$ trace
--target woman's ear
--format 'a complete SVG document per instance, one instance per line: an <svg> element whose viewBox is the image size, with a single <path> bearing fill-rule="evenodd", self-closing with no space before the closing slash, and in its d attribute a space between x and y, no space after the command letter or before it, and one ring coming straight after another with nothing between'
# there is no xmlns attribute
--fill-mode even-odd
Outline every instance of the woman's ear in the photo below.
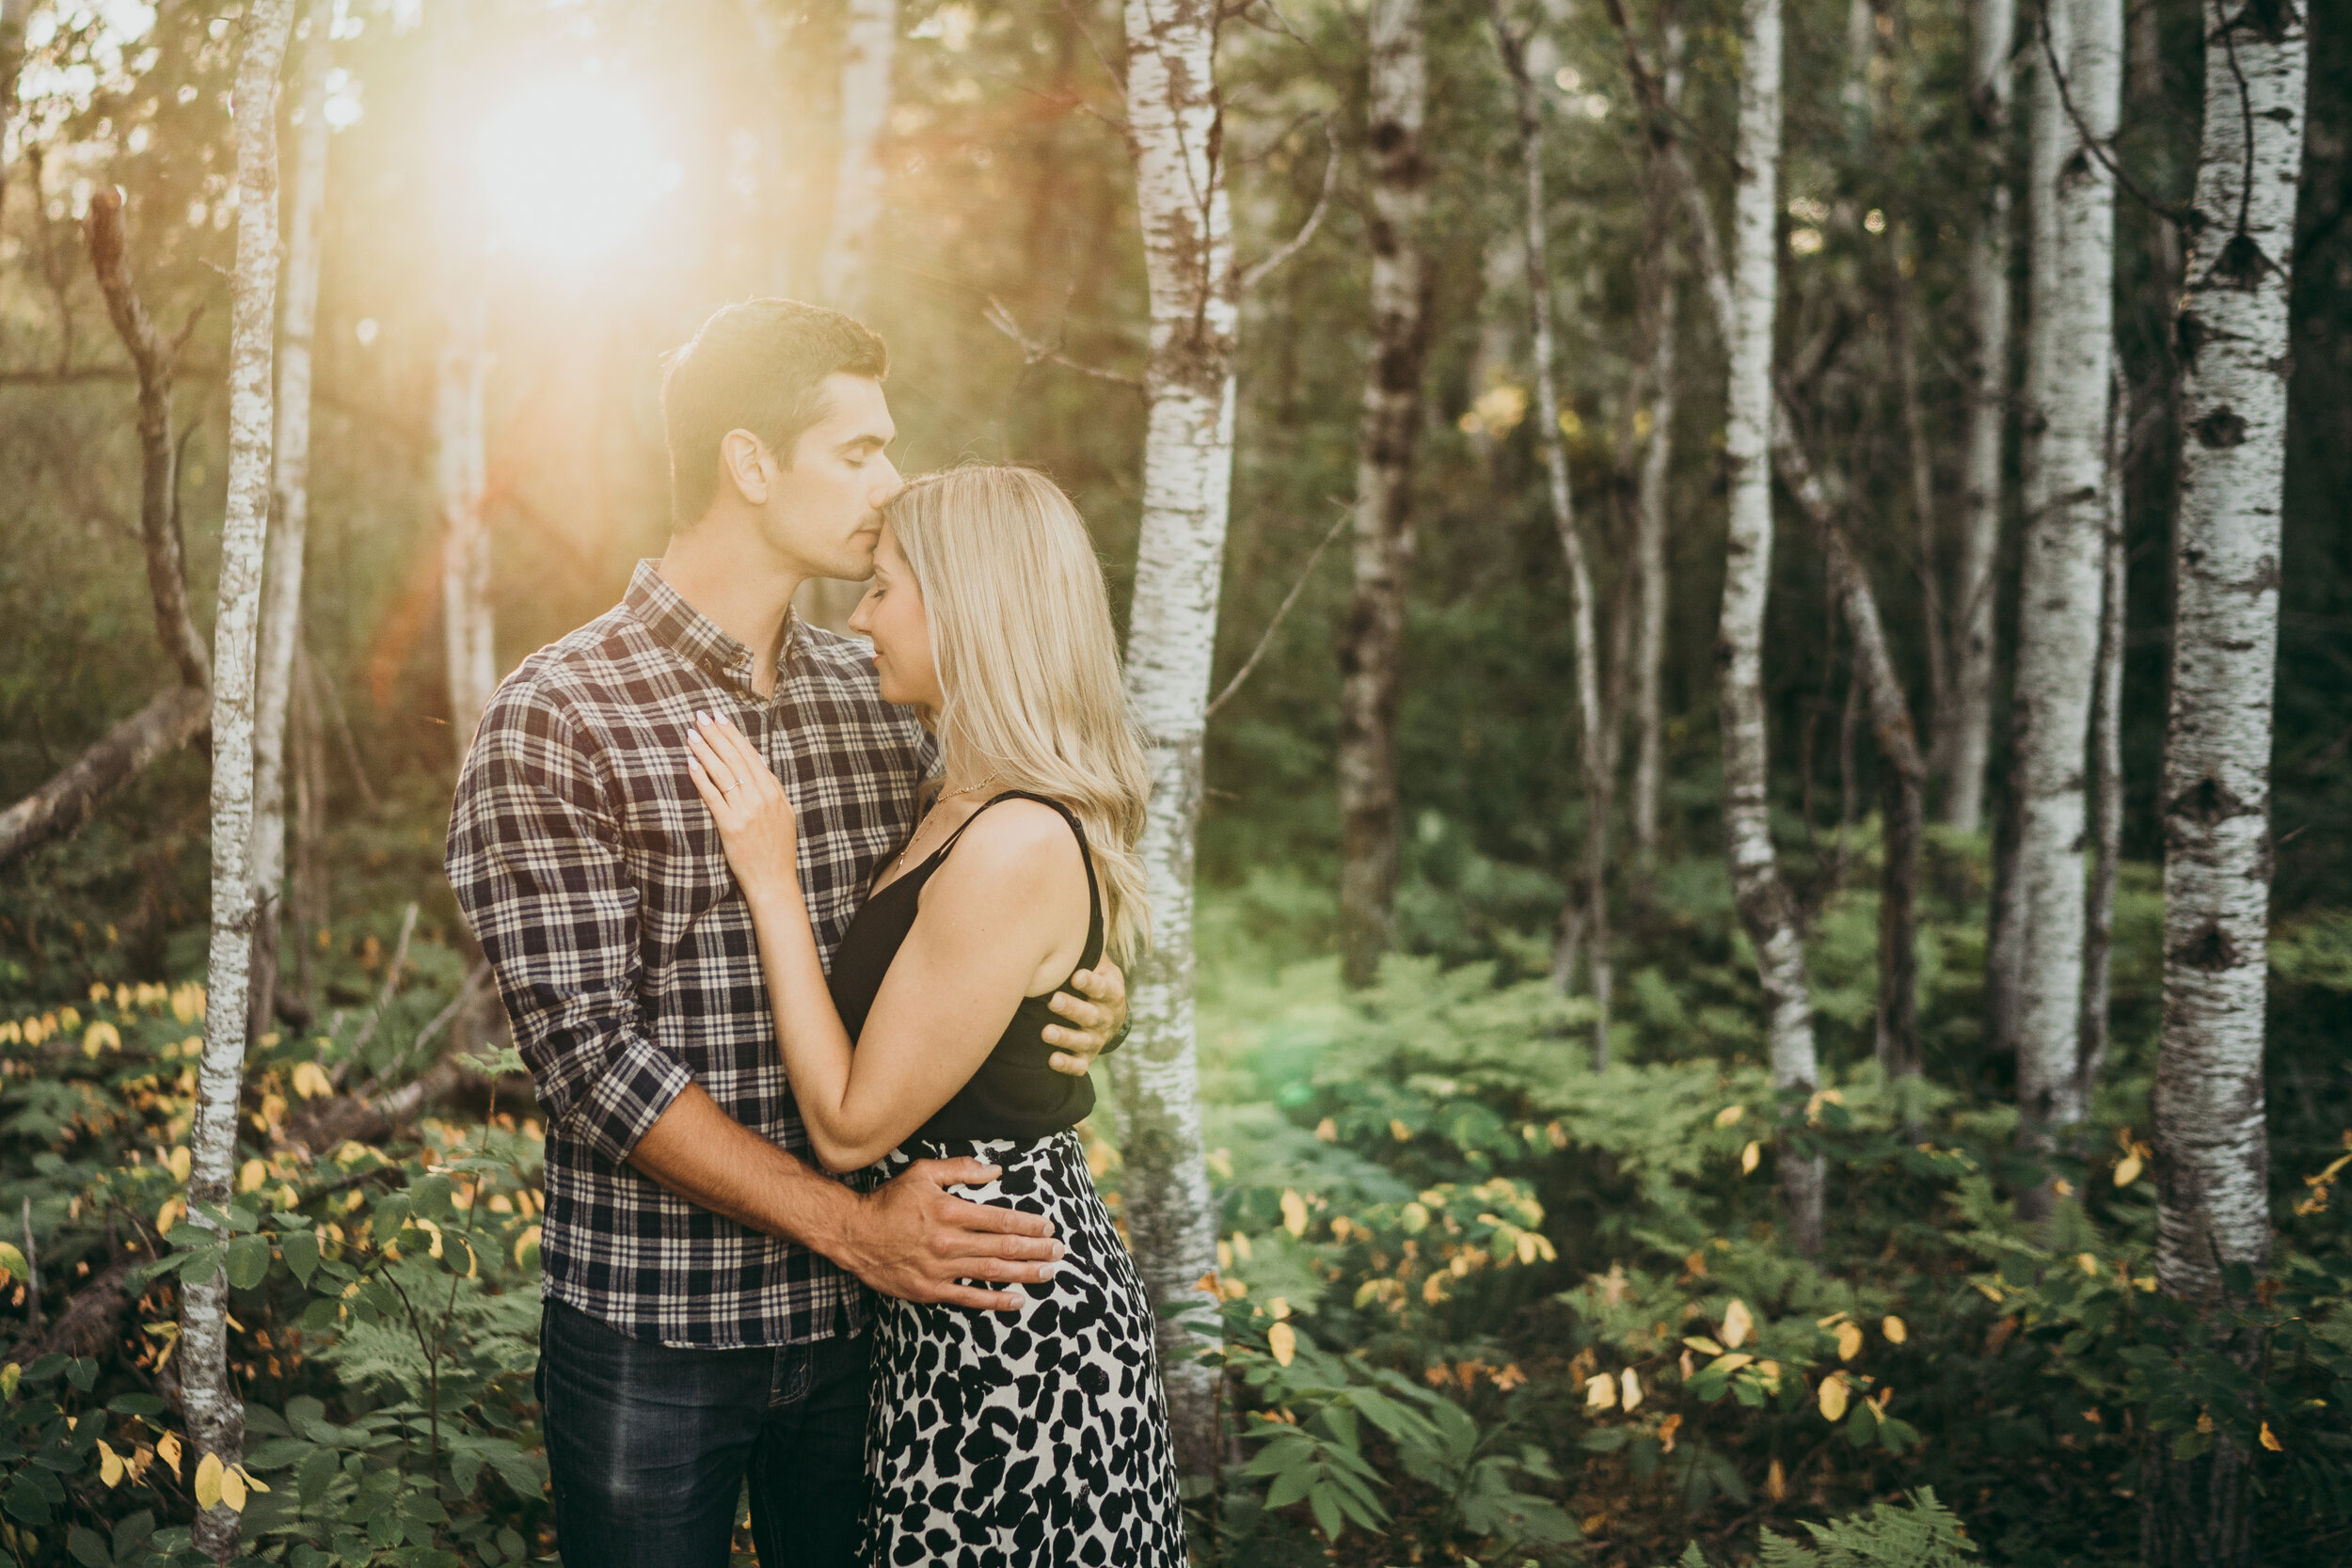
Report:
<svg viewBox="0 0 2352 1568"><path fill-rule="evenodd" d="M769 468L769 455L763 442L747 431L737 428L722 438L721 465L723 478L731 483L746 503L757 507L767 504L772 476Z"/></svg>

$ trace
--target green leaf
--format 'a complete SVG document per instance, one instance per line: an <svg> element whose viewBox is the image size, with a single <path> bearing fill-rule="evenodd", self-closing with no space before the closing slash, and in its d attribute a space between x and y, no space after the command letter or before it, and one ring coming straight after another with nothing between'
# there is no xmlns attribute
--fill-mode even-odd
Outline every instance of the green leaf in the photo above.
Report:
<svg viewBox="0 0 2352 1568"><path fill-rule="evenodd" d="M484 1465L484 1456L477 1449L458 1449L452 1454L451 1470L453 1482L462 1497L470 1498L477 1488Z"/></svg>
<svg viewBox="0 0 2352 1568"><path fill-rule="evenodd" d="M307 1230L287 1234L282 1243L283 1255L290 1270L299 1284L308 1287L318 1267L320 1257L320 1246L315 1233Z"/></svg>
<svg viewBox="0 0 2352 1568"><path fill-rule="evenodd" d="M327 1495L339 1471L340 1456L333 1449L318 1448L303 1462L297 1474L296 1487L303 1506L313 1506Z"/></svg>
<svg viewBox="0 0 2352 1568"><path fill-rule="evenodd" d="M1327 1539L1337 1544L1344 1526L1337 1497L1328 1490L1319 1489L1310 1497L1309 1501L1318 1526Z"/></svg>
<svg viewBox="0 0 2352 1568"><path fill-rule="evenodd" d="M24 1523L46 1527L51 1517L49 1498L30 1474L21 1473L7 1493L4 1504L7 1513Z"/></svg>
<svg viewBox="0 0 2352 1568"><path fill-rule="evenodd" d="M180 1277L184 1283L200 1284L208 1282L220 1271L224 1248L216 1244L208 1246L183 1255L175 1260Z"/></svg>
<svg viewBox="0 0 2352 1568"><path fill-rule="evenodd" d="M117 1414L149 1417L163 1414L168 1407L167 1402L159 1396L136 1392L119 1395L109 1401L106 1407L108 1411Z"/></svg>
<svg viewBox="0 0 2352 1568"><path fill-rule="evenodd" d="M1318 1478L1316 1467L1307 1463L1290 1470L1277 1477L1266 1497L1265 1505L1268 1509L1277 1509L1292 1505L1306 1497L1313 1488Z"/></svg>
<svg viewBox="0 0 2352 1568"><path fill-rule="evenodd" d="M74 1560L89 1568L113 1568L112 1555L104 1539L95 1531L80 1525L74 1525L69 1528L68 1550Z"/></svg>
<svg viewBox="0 0 2352 1568"><path fill-rule="evenodd" d="M226 1254L227 1270L230 1286L240 1290L249 1290L260 1284L267 1275L272 1259L272 1248L266 1235L245 1234L229 1244Z"/></svg>

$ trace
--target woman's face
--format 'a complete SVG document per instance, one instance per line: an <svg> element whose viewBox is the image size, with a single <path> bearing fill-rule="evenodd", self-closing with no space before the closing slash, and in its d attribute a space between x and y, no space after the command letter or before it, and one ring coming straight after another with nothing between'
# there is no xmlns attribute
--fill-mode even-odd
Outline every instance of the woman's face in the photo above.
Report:
<svg viewBox="0 0 2352 1568"><path fill-rule="evenodd" d="M893 531L885 523L877 545L873 581L849 622L851 628L872 640L881 694L886 702L938 710L944 704L923 599L912 570L897 544Z"/></svg>

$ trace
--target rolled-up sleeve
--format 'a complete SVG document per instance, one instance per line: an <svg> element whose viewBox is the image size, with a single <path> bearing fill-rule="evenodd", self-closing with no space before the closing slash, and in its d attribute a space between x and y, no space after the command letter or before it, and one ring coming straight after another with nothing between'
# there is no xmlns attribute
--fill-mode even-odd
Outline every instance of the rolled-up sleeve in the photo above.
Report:
<svg viewBox="0 0 2352 1568"><path fill-rule="evenodd" d="M565 711L532 682L516 680L501 691L485 713L458 782L445 863L453 891L496 974L518 1046L554 1135L567 1137L618 1164L691 1081L685 1066L651 1042L639 1002L638 895L620 853L617 826L586 741Z"/></svg>

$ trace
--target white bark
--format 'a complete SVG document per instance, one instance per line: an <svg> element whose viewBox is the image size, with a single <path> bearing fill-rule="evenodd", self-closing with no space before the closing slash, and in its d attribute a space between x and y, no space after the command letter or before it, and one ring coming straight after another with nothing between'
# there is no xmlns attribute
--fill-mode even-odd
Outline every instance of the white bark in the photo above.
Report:
<svg viewBox="0 0 2352 1568"><path fill-rule="evenodd" d="M246 1040L247 986L255 910L249 864L258 626L271 479L273 346L278 239L278 185L275 93L291 21L292 0L250 0L246 15L233 98L239 199L229 372L230 441L219 591L213 656L212 909L205 1037L190 1145L189 1218L203 1225L202 1207L226 1203L230 1196ZM182 1285L183 1404L194 1448L233 1465L241 1457L242 1408L228 1374L226 1272L216 1272L209 1281ZM221 1505L198 1516L198 1547L225 1562L238 1537L238 1516Z"/></svg>
<svg viewBox="0 0 2352 1568"><path fill-rule="evenodd" d="M2164 1006L2153 1106L2158 1201L2156 1276L2160 1290L2209 1314L2231 1296L2222 1271L2234 1264L2263 1275L2271 1258L2264 1079L2270 795L2289 345L2289 294L2308 67L2307 13L2291 7L2238 8L2206 0L2205 110L2180 340L2185 349L2181 504L2174 540L2175 610L2162 804L2166 840ZM2248 1564L2255 1560L2247 1455L2226 1439L2200 1461L2176 1462L2152 1444L2143 1462L2142 1553L2151 1568ZM2260 1342L2239 1335L2239 1362L2252 1370Z"/></svg>
<svg viewBox="0 0 2352 1568"><path fill-rule="evenodd" d="M1965 273L1971 343L1965 372L1968 406L1963 452L1961 546L1953 586L1955 656L1948 709L1936 715L1948 782L1941 819L1962 832L1977 832L1982 825L1992 721L1994 669L1994 576L2001 525L2003 436L2007 421L2011 310L2009 263L2011 194L2006 171L2012 80L2010 55L2015 33L2015 0L1977 0L1971 93L1978 163L1993 171L1986 200L1970 236Z"/></svg>
<svg viewBox="0 0 2352 1568"><path fill-rule="evenodd" d="M2109 1041L2114 911L2120 879L2123 797L2121 710L2128 601L2125 499L2125 468L2131 416L2126 389L2120 374L2114 378L2106 451L2107 480L2102 546L2102 609L2090 741L2090 791L2089 796L2090 869L2086 896L2084 974L2078 1029L2080 1058L2078 1071L2086 1106L2096 1092Z"/></svg>
<svg viewBox="0 0 2352 1568"><path fill-rule="evenodd" d="M2082 843L2086 825L2085 758L2100 622L2112 345L2114 184L2100 156L2114 134L2120 104L2122 28L2121 0L2065 0L2049 10L2052 37L2037 73L2034 201L2053 208L2048 250L2037 249L2029 418L2041 432L2029 473L2014 705L2019 831L2006 932L2013 942L2021 1144L2029 1150L2047 1151L2087 1114L2077 1069L2085 918ZM2046 1209L2046 1186L2020 1195L2026 1212ZM2063 85L2049 71L2050 54L2066 69ZM2100 147L2084 146L2074 116Z"/></svg>
<svg viewBox="0 0 2352 1568"><path fill-rule="evenodd" d="M1370 310L1375 342L1367 368L1359 441L1353 542L1354 598L1343 645L1343 678L1339 768L1343 842L1341 898L1344 973L1350 985L1369 985L1390 942L1397 862L1397 794L1393 753L1407 576L1415 551L1410 490L1421 424L1428 302L1420 232L1428 200L1422 140L1427 77L1420 0L1375 0L1371 19L1368 135L1372 159Z"/></svg>
<svg viewBox="0 0 2352 1568"><path fill-rule="evenodd" d="M2185 365L2181 510L2174 549L2176 604L2163 804L2167 845L2165 1007L2155 1100L2159 1188L2158 1279L2166 1291L2206 1306L2220 1299L2220 1262L2262 1263L2268 1255L2262 1067L2269 861L2268 811L2287 384L2289 271L2302 144L2307 44L2304 18L2287 7L2278 37L2209 0L2206 110L2195 209L2204 224L2192 242L2181 337L2197 347Z"/></svg>
<svg viewBox="0 0 2352 1568"><path fill-rule="evenodd" d="M31 0L0 0L0 140L4 140L18 105L18 84L22 72L25 25L31 7ZM0 152L0 214L5 214L6 155Z"/></svg>
<svg viewBox="0 0 2352 1568"><path fill-rule="evenodd" d="M1613 746L1601 714L1599 660L1592 578L1575 512L1562 431L1549 256L1540 105L1521 40L1499 3L1493 18L1514 89L1522 165L1525 277L1529 301L1538 443L1544 460L1549 501L1567 569L1581 778L1585 799L1586 825L1581 884L1562 920L1563 936L1554 963L1554 979L1565 990L1572 980L1576 938L1589 939L1596 1018L1594 1029L1595 1066L1607 1065L1611 977L1605 879Z"/></svg>
<svg viewBox="0 0 2352 1568"><path fill-rule="evenodd" d="M1667 594L1668 483L1676 398L1677 289L1672 246L1676 177L1664 150L1652 142L1645 166L1646 228L1643 287L1647 309L1649 424L1637 482L1633 550L1637 593L1632 679L1636 743L1629 819L1636 858L1645 875L1655 861L1658 829L1658 801L1662 781L1662 687ZM1662 48L1662 100L1669 111L1678 109L1682 79L1682 29L1669 21Z"/></svg>
<svg viewBox="0 0 2352 1568"><path fill-rule="evenodd" d="M329 129L324 114L327 74L332 65L332 4L313 2L302 55L299 114L278 341L273 490L275 510L268 541L254 741L254 824L251 862L258 914L252 1030L266 1029L275 1003L279 904L285 869L285 749L294 651L299 638L309 491L312 351L316 321Z"/></svg>
<svg viewBox="0 0 2352 1568"><path fill-rule="evenodd" d="M490 599L490 543L484 505L486 480L485 398L486 374L485 304L475 283L453 277L443 341L437 361L434 413L436 493L443 539L443 600L446 664L453 739L457 756L463 757L498 680Z"/></svg>
<svg viewBox="0 0 2352 1568"><path fill-rule="evenodd" d="M1724 836L1737 904L1756 955L1767 1008L1767 1043L1775 1084L1784 1093L1809 1094L1819 1079L1806 967L1794 901L1778 873L1769 819L1769 752L1762 683L1762 643L1772 544L1771 439L1773 406L1773 332L1777 282L1777 195L1782 127L1782 19L1780 0L1744 0L1730 280L1732 317L1726 428L1730 510L1718 657L1725 794ZM1809 1255L1820 1249L1824 1174L1821 1160L1783 1148L1778 1163L1792 1243Z"/></svg>
<svg viewBox="0 0 2352 1568"><path fill-rule="evenodd" d="M1238 319L1230 205L1220 156L1220 106L1214 69L1216 0L1126 0L1126 99L1151 309L1142 515L1127 656L1130 706L1145 738L1153 784L1142 844L1155 947L1131 979L1131 1043L1112 1058L1130 1193L1126 1217L1139 1269L1156 1306L1209 1301L1196 1284L1215 1269L1216 1218L1202 1153L1194 1010L1193 874L1202 784L1202 747L1230 499L1235 420L1234 353ZM1215 1337L1163 1322L1160 1348L1183 1474L1215 1473L1214 1376L1194 1358Z"/></svg>
<svg viewBox="0 0 2352 1568"><path fill-rule="evenodd" d="M839 130L840 150L831 231L819 272L825 302L855 315L865 307L872 261L872 238L882 209L883 172L876 156L876 142L885 125L892 101L892 68L897 27L897 0L849 0L840 85Z"/></svg>

